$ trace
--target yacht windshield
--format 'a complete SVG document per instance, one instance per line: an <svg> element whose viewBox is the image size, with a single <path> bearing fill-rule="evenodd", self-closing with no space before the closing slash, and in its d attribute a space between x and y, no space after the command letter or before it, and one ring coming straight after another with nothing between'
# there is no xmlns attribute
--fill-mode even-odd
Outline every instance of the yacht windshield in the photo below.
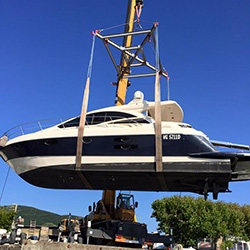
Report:
<svg viewBox="0 0 250 250"><path fill-rule="evenodd" d="M133 115L128 113L121 112L117 112L113 111L115 112L99 112L87 115L86 118L85 125L96 125L105 122L107 122L115 120L127 118L130 118L137 117ZM80 117L77 117L65 123L58 126L58 127L62 128L69 127L75 127L79 126Z"/></svg>

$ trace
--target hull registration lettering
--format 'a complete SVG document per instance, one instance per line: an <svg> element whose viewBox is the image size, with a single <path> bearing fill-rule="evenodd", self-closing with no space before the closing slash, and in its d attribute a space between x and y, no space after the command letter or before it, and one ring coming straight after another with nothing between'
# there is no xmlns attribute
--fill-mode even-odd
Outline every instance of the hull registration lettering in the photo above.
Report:
<svg viewBox="0 0 250 250"><path fill-rule="evenodd" d="M180 140L181 138L181 134L164 134L166 135L162 135L164 141L165 140Z"/></svg>

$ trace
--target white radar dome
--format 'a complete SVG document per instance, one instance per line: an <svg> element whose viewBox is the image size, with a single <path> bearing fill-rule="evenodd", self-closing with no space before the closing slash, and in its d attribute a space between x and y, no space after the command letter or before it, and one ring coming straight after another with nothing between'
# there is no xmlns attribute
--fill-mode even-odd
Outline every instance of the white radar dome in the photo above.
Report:
<svg viewBox="0 0 250 250"><path fill-rule="evenodd" d="M136 91L134 94L134 100L139 100L143 101L144 99L144 94L140 91Z"/></svg>

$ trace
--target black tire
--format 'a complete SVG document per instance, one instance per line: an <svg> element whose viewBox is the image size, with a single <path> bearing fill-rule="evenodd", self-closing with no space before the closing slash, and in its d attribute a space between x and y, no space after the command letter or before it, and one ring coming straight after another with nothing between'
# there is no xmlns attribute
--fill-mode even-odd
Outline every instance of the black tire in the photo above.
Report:
<svg viewBox="0 0 250 250"><path fill-rule="evenodd" d="M13 244L15 243L16 233L17 232L12 231L10 235L10 239L9 237L10 241L10 242L8 243Z"/></svg>
<svg viewBox="0 0 250 250"><path fill-rule="evenodd" d="M80 236L78 236L78 242L79 244L83 244L83 238Z"/></svg>
<svg viewBox="0 0 250 250"><path fill-rule="evenodd" d="M70 236L68 240L69 243L74 243L74 237L72 236Z"/></svg>
<svg viewBox="0 0 250 250"><path fill-rule="evenodd" d="M7 243L10 243L10 240L5 237L5 238L0 241L0 245L3 245Z"/></svg>
<svg viewBox="0 0 250 250"><path fill-rule="evenodd" d="M103 245L103 240L99 238L97 238L94 240L94 244L97 245Z"/></svg>
<svg viewBox="0 0 250 250"><path fill-rule="evenodd" d="M135 248L142 249L142 244L133 244L133 246L129 246L127 247Z"/></svg>
<svg viewBox="0 0 250 250"><path fill-rule="evenodd" d="M26 238L26 234L25 233L21 233L20 238L21 238L20 241L21 246Z"/></svg>

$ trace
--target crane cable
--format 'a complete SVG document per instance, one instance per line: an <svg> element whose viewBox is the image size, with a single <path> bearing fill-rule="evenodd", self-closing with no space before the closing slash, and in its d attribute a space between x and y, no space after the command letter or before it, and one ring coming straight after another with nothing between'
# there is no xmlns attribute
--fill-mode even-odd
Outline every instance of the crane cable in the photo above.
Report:
<svg viewBox="0 0 250 250"><path fill-rule="evenodd" d="M0 203L1 205L1 201L4 193L8 178L10 170L10 168L9 166L7 173L4 183L1 194L0 199Z"/></svg>
<svg viewBox="0 0 250 250"><path fill-rule="evenodd" d="M85 176L82 172L81 169L83 145L83 138L85 125L87 109L88 104L89 92L89 87L92 69L93 59L95 41L95 37L96 35L93 31L93 36L92 43L91 52L88 69L87 76L82 104L80 119L78 131L77 141L76 154L76 164L75 169L86 187L89 189L93 189L92 187Z"/></svg>
<svg viewBox="0 0 250 250"><path fill-rule="evenodd" d="M164 66L162 66L162 69L167 76L166 75L167 83L167 100L170 100L170 88L169 83L170 77ZM154 54L155 52L156 54L156 52L151 43L151 41L149 41L150 46Z"/></svg>
<svg viewBox="0 0 250 250"><path fill-rule="evenodd" d="M167 75L166 79L167 77L167 99L169 102L170 98L170 88L169 84L170 76L169 76L167 71L166 71L164 67L163 68L163 69L166 75Z"/></svg>

